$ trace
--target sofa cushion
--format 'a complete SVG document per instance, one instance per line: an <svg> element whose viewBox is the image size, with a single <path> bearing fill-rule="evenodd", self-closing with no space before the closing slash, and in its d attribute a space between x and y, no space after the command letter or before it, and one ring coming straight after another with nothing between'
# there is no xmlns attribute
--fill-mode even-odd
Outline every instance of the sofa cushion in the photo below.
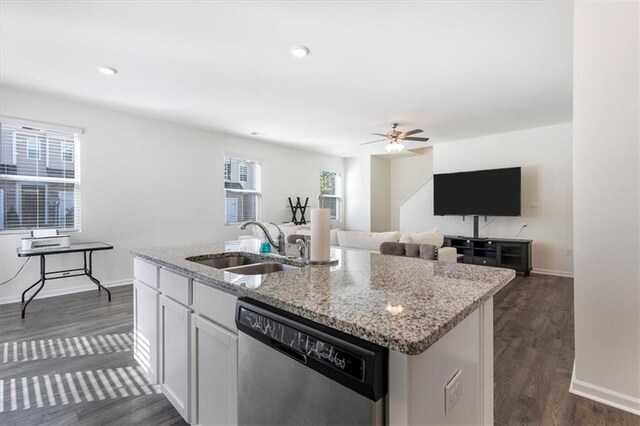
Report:
<svg viewBox="0 0 640 426"><path fill-rule="evenodd" d="M435 246L439 248L443 246L444 242L444 235L439 229L435 228L428 232L406 234L401 237L400 242L408 243L425 244L430 244Z"/></svg>
<svg viewBox="0 0 640 426"><path fill-rule="evenodd" d="M378 251L382 242L398 242L400 238L400 232L367 232L347 231L337 230L338 242L341 247L347 247Z"/></svg>

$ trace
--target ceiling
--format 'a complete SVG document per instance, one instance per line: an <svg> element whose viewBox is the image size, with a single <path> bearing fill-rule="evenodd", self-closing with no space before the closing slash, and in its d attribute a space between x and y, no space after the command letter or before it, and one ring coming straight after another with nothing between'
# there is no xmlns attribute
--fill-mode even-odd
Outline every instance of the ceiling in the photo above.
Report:
<svg viewBox="0 0 640 426"><path fill-rule="evenodd" d="M338 155L353 155L363 150L382 151L383 143L361 148L358 144L375 139L370 132L387 133L391 122L398 121L400 131L420 127L436 143L568 121L572 120L572 2L515 1L435 2L117 2L2 2L0 8L0 83L63 96L177 122ZM310 47L311 55L301 59L290 56L289 47L300 44ZM116 76L103 76L95 68L105 64L120 70Z"/></svg>

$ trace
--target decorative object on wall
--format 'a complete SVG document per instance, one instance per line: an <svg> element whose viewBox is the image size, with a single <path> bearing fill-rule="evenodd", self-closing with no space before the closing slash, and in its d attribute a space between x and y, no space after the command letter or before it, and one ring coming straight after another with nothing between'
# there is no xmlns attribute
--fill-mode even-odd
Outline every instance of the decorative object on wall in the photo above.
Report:
<svg viewBox="0 0 640 426"><path fill-rule="evenodd" d="M296 225L306 224L305 213L308 206L309 197L306 197L304 205L302 205L300 197L296 197L297 201L295 205L290 197L288 197L289 205L292 212L292 222ZM300 219L298 219L298 211L300 214Z"/></svg>
<svg viewBox="0 0 640 426"><path fill-rule="evenodd" d="M390 142L385 147L386 152L399 152L404 150L405 146L401 141L412 141L427 142L430 138L416 137L410 137L415 134L422 133L423 129L415 129L410 131L402 132L397 130L398 123L392 123L392 130L386 134L376 133L371 133L377 136L382 136L385 138L363 143L360 145L365 145L388 140Z"/></svg>

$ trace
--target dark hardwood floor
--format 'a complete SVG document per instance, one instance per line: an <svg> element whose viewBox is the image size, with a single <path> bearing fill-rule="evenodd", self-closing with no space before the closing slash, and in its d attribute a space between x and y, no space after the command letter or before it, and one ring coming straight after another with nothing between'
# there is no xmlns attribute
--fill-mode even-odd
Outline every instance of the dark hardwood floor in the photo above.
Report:
<svg viewBox="0 0 640 426"><path fill-rule="evenodd" d="M618 409L568 393L572 373L574 353L573 279L533 274L527 278L519 276L494 297L494 411L494 420L496 425L640 425L640 417Z"/></svg>
<svg viewBox="0 0 640 426"><path fill-rule="evenodd" d="M26 319L20 319L20 303L0 305L0 425L34 425L39 424L56 425L79 424L85 425L132 424L174 425L186 423L156 387L148 383L132 356L132 286L112 288L113 301L108 303L105 295L94 291L37 300L29 305Z"/></svg>
<svg viewBox="0 0 640 426"><path fill-rule="evenodd" d="M132 293L130 285L113 289L113 302L109 303L96 291L36 300L29 307L26 320L20 319L20 304L0 305L0 425L77 424L93 425L116 424L185 424L178 413L156 388L148 383L132 356ZM518 277L495 296L494 317L495 333L495 422L499 425L640 425L640 417L568 393L574 355L573 340L573 279L532 274L529 278Z"/></svg>

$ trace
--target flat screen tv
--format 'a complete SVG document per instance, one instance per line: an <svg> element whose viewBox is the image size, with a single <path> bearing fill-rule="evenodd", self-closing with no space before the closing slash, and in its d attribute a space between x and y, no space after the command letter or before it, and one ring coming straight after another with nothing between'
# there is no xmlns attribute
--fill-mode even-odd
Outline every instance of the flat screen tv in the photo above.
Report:
<svg viewBox="0 0 640 426"><path fill-rule="evenodd" d="M439 174L434 174L434 215L468 215L491 216L521 216L521 167L508 168L462 172L457 173Z"/></svg>

